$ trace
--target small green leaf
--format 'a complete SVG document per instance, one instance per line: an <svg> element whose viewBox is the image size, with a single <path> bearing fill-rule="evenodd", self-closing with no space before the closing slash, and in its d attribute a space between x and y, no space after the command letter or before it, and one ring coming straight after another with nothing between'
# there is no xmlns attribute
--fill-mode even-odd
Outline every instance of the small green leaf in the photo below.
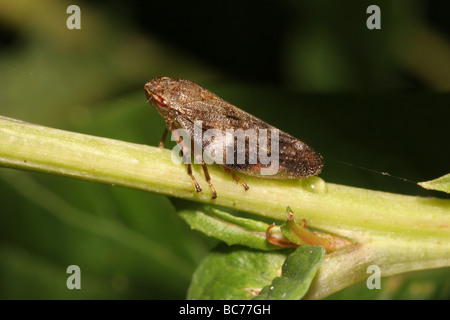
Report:
<svg viewBox="0 0 450 320"><path fill-rule="evenodd" d="M291 242L300 245L306 244L322 246L326 251L328 253L344 248L353 244L347 239L334 235L326 233L316 232L311 231L306 227L306 223L303 221L304 225L298 224L292 219L284 223L280 228L282 234Z"/></svg>
<svg viewBox="0 0 450 320"><path fill-rule="evenodd" d="M269 224L256 220L242 217L234 215L232 210L214 207L210 205L204 205L197 203L175 199L171 199L179 215L194 229L202 232L209 236L214 237L225 242L229 245L244 245L254 249L267 250L282 249L268 242L266 238L266 234Z"/></svg>
<svg viewBox="0 0 450 320"><path fill-rule="evenodd" d="M221 244L208 255L202 262L194 273L188 293L188 299L234 299L250 299L255 297L263 287L271 283L271 281L281 273L281 268L287 256L293 250L280 250L271 252L256 250L238 246L229 247L225 245Z"/></svg>
<svg viewBox="0 0 450 320"><path fill-rule="evenodd" d="M301 299L308 290L311 282L313 279L323 259L326 250L320 246L302 245L296 249L293 253L288 256L282 267L282 276L274 279L271 285L264 287L255 299L272 299L295 300Z"/></svg>
<svg viewBox="0 0 450 320"><path fill-rule="evenodd" d="M417 184L426 189L433 190L442 191L448 193L450 193L450 173L443 176L433 180L422 182L420 182Z"/></svg>

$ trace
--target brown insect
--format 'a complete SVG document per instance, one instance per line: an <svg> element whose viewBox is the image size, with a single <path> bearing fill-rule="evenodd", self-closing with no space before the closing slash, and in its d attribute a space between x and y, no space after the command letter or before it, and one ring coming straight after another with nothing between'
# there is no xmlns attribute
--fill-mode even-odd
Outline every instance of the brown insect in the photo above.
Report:
<svg viewBox="0 0 450 320"><path fill-rule="evenodd" d="M247 190L249 188L246 183L236 176L235 171L251 176L272 179L299 179L319 174L323 166L322 157L310 147L301 141L227 102L209 91L188 80L174 79L166 77L160 77L152 80L145 84L145 93L154 108L159 112L166 122L166 126L159 146L164 147L165 140L169 129L182 152L184 161L187 165L187 171L193 182L197 192L203 191L192 173L191 161L185 161L193 148L195 158L202 166L206 180L212 192L212 199L216 198L217 194L212 183L204 158L205 152L209 151L208 155L214 154L213 161L219 165ZM189 139L184 138L178 129L183 129ZM206 135L212 131L214 135ZM195 147L189 148L188 144Z"/></svg>

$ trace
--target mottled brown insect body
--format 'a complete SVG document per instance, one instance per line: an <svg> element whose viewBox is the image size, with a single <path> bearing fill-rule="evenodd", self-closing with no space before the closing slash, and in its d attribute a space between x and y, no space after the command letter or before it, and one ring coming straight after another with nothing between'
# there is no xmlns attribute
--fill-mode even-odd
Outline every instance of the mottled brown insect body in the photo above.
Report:
<svg viewBox="0 0 450 320"><path fill-rule="evenodd" d="M212 151L214 161L220 165L248 190L247 185L234 174L235 171L251 176L273 179L299 179L319 174L323 166L322 157L306 144L292 136L274 127L229 103L207 90L190 81L160 77L152 80L145 85L145 91L148 99L155 108L162 116L166 122L166 128L160 145L162 148L168 130L170 130L185 155L191 151L176 129L183 129L190 135L189 145L198 145L201 152ZM201 155L194 150L194 157L200 158L206 179L210 186L215 199L216 193L211 183L206 164ZM193 176L190 163L188 163L188 173L191 177L198 192L202 190ZM271 159L269 163L267 157Z"/></svg>

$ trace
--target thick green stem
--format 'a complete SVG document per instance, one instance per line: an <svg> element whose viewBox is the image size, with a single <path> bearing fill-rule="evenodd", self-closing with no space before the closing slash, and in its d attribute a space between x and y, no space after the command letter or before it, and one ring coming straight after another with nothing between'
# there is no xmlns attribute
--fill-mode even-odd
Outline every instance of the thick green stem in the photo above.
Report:
<svg viewBox="0 0 450 320"><path fill-rule="evenodd" d="M291 207L299 224L304 217L308 226L347 237L356 243L353 247L327 255L307 296L311 298L320 298L362 279L367 278L366 267L372 264L379 265L383 276L412 270L450 266L450 201L441 199L406 196L362 189L327 183L316 177L296 181L270 180L241 176L251 188L247 192L218 166L210 166L211 177L219 198L212 200L208 185L204 179L199 165L194 165L194 174L203 189L203 193L196 193L185 166L173 162L169 150L69 132L26 123L0 116L0 165L3 166L69 176L87 180L139 189L202 202L215 204L268 217L277 220L285 220L286 206Z"/></svg>

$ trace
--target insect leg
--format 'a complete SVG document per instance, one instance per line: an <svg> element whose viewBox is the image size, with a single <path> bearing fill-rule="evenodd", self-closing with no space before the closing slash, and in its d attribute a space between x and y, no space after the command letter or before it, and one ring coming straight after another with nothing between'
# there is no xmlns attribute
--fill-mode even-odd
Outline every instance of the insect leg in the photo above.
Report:
<svg viewBox="0 0 450 320"><path fill-rule="evenodd" d="M165 128L161 139L159 144L159 148L164 148L166 138L168 131L168 130L169 129Z"/></svg>
<svg viewBox="0 0 450 320"><path fill-rule="evenodd" d="M175 128L171 128L172 136L176 139L176 143L181 147L181 151L183 156L184 161L188 155L190 154L189 148L187 146L185 142L176 130L172 130ZM196 180L192 172L192 168L191 163L187 163L187 172L188 174L191 178L194 184L196 191L197 192L201 192L202 190L200 186Z"/></svg>
<svg viewBox="0 0 450 320"><path fill-rule="evenodd" d="M217 196L217 194L214 187L211 182L211 180L207 166L204 160L202 155L198 153L198 151L194 146L194 155L197 160L197 161L201 160L202 168L204 172L205 178L209 185L212 193L212 199L215 199Z"/></svg>
<svg viewBox="0 0 450 320"><path fill-rule="evenodd" d="M188 174L191 178L193 182L196 189L196 192L201 192L202 190L200 186L193 175L192 171L192 167L191 164L187 164L187 170Z"/></svg>
<svg viewBox="0 0 450 320"><path fill-rule="evenodd" d="M232 176L233 179L238 183L242 184L245 190L248 190L249 188L247 184L242 180L238 177L237 176L232 170L224 166L223 167L224 171Z"/></svg>

